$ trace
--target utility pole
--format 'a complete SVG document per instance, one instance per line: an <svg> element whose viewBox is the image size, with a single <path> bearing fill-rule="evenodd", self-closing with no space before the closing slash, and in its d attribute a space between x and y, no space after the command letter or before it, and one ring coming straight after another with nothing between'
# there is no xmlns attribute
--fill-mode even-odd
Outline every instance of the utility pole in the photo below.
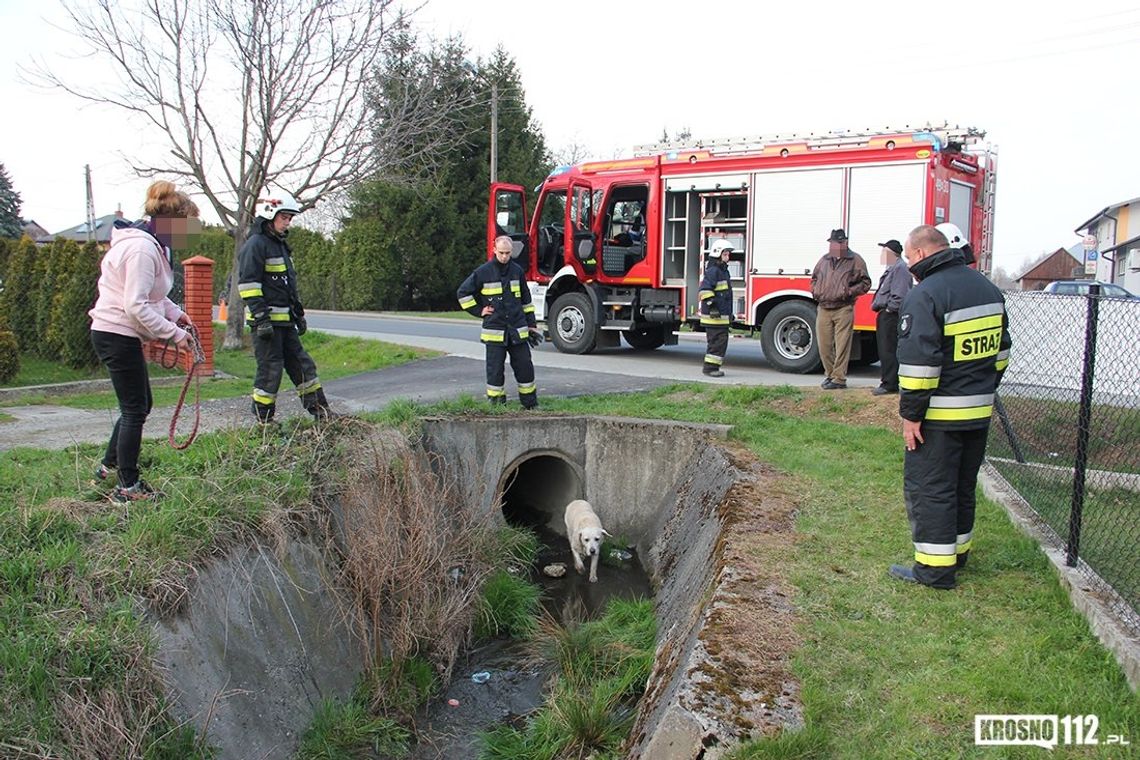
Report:
<svg viewBox="0 0 1140 760"><path fill-rule="evenodd" d="M85 167L86 190L87 232L87 241L92 242L95 238L95 215L92 185L92 177L90 165L88 163Z"/></svg>
<svg viewBox="0 0 1140 760"><path fill-rule="evenodd" d="M491 116L490 157L490 181L493 183L497 181L497 165L498 121L498 94L497 81L491 80Z"/></svg>

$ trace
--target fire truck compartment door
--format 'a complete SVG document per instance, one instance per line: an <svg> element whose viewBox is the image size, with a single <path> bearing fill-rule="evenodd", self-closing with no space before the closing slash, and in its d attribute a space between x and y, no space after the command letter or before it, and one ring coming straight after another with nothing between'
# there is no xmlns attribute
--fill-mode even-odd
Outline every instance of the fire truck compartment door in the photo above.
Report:
<svg viewBox="0 0 1140 760"><path fill-rule="evenodd" d="M843 226L843 193L844 169L836 168L785 171L755 174L752 181L754 210L751 240L751 268L761 275L802 275L811 271L818 260L828 249L827 238L830 230Z"/></svg>
<svg viewBox="0 0 1140 760"><path fill-rule="evenodd" d="M491 187L491 200L488 211L487 230L487 250L492 252L495 238L500 235L509 235L514 242L513 258L527 271L529 260L528 222L526 212L525 191L521 186L502 183L493 183Z"/></svg>
<svg viewBox="0 0 1140 760"><path fill-rule="evenodd" d="M893 239L903 242L910 230L924 222L926 177L927 167L925 162L857 167L851 169L848 222L849 248L861 255L867 265L874 290L886 266L880 263L880 243Z"/></svg>
<svg viewBox="0 0 1140 760"><path fill-rule="evenodd" d="M951 180L950 185L950 198L949 221L957 225L968 238L971 230L971 213L973 205L973 187L968 184Z"/></svg>
<svg viewBox="0 0 1140 760"><path fill-rule="evenodd" d="M745 174L721 174L718 175L670 177L665 182L667 192L683 192L688 191L705 192L745 190L749 187L749 176Z"/></svg>

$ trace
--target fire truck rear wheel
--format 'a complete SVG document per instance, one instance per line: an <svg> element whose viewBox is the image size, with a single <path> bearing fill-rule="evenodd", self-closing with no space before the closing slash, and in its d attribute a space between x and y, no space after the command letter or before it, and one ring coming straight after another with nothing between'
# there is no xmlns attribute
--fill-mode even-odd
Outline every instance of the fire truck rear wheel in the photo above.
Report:
<svg viewBox="0 0 1140 760"><path fill-rule="evenodd" d="M636 350L653 350L662 346L665 341L665 327L657 325L626 330L622 333L627 343Z"/></svg>
<svg viewBox="0 0 1140 760"><path fill-rule="evenodd" d="M591 302L587 295L577 292L562 294L553 304L552 311L553 320L548 320L551 338L558 350L564 353L575 354L584 354L592 352L596 344L596 332L597 326Z"/></svg>
<svg viewBox="0 0 1140 760"><path fill-rule="evenodd" d="M761 331L761 345L765 358L777 369L783 372L804 374L816 371L821 367L815 333L816 310L814 304L801 300L792 300L777 304L764 319Z"/></svg>

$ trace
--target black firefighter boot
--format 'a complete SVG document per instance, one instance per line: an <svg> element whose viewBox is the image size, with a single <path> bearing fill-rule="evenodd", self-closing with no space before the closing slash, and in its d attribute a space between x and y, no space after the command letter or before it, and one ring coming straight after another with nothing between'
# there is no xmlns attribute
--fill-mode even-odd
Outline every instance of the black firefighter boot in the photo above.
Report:
<svg viewBox="0 0 1140 760"><path fill-rule="evenodd" d="M302 400L305 408L313 417L318 422L326 422L340 417L331 410L323 389L319 389L314 392L305 395Z"/></svg>
<svg viewBox="0 0 1140 760"><path fill-rule="evenodd" d="M252 409L258 425L264 427L276 424L274 419L275 411L275 404L262 404L252 401Z"/></svg>

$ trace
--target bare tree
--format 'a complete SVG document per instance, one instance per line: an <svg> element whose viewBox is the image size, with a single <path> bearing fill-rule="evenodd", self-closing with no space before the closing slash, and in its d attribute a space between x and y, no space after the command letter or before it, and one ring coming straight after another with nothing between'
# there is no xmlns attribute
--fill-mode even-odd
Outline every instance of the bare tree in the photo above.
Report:
<svg viewBox="0 0 1140 760"><path fill-rule="evenodd" d="M122 83L115 91L63 79L41 64L31 72L35 78L86 100L118 107L166 134L170 150L166 160L133 159L132 168L141 176L175 176L201 191L224 225L235 234L234 272L261 188L275 186L293 193L303 210L383 169L386 154L399 155L400 143L432 134L436 113L417 100L383 115L381 124L374 123L367 96L387 34L399 12L392 0L135 0L139 4L96 0L61 0L77 39L97 57L111 61ZM242 317L236 277L231 277L226 347L240 346Z"/></svg>
<svg viewBox="0 0 1140 760"><path fill-rule="evenodd" d="M579 137L576 133L571 139L571 142L558 150L554 151L552 155L553 162L557 165L575 165L585 160L590 154L587 146L579 141Z"/></svg>

